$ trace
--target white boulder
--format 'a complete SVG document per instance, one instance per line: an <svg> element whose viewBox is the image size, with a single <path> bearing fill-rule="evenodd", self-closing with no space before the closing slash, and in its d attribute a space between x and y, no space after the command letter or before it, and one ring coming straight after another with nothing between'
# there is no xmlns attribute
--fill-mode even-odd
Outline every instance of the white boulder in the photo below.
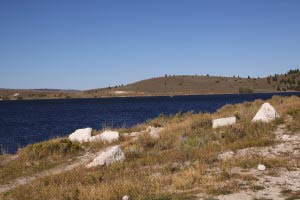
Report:
<svg viewBox="0 0 300 200"><path fill-rule="evenodd" d="M79 129L74 132L73 133L69 135L69 140L73 142L78 142L82 143L85 142L89 142L89 140L91 136L92 128L86 128L82 129Z"/></svg>
<svg viewBox="0 0 300 200"><path fill-rule="evenodd" d="M102 133L98 135L94 136L93 136L88 140L91 142L97 141L101 141L110 143L116 141L120 140L119 139L119 133L120 132L107 130Z"/></svg>
<svg viewBox="0 0 300 200"><path fill-rule="evenodd" d="M270 122L276 118L277 118L281 117L279 115L274 108L270 103L264 103L256 114L252 120L252 122L258 122L256 121L266 122Z"/></svg>
<svg viewBox="0 0 300 200"><path fill-rule="evenodd" d="M266 170L266 166L261 164L259 164L257 168L259 171L263 171Z"/></svg>
<svg viewBox="0 0 300 200"><path fill-rule="evenodd" d="M236 123L236 117L229 117L225 118L221 118L212 120L212 124L213 128L221 127L224 126L228 126Z"/></svg>
<svg viewBox="0 0 300 200"><path fill-rule="evenodd" d="M115 146L114 146L106 148L104 151L100 152L100 154L90 163L85 167L89 168L97 166L109 165L115 162L119 161L123 161L125 158L125 156L119 145Z"/></svg>

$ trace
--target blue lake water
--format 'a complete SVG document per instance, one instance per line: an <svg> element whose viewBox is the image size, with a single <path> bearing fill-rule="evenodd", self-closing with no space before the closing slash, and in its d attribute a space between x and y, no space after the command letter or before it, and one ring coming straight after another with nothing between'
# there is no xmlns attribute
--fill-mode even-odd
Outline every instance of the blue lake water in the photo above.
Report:
<svg viewBox="0 0 300 200"><path fill-rule="evenodd" d="M198 112L213 112L224 105L227 104L239 103L247 101L252 101L256 99L267 99L277 94L286 96L295 95L300 96L300 92L296 93L278 93L256 94L204 95L190 96L158 97L143 97L121 98L82 99L37 100L13 101L0 101L0 147L12 154L19 148L28 144L46 140L58 136L65 136L79 128L91 127L95 129L100 129L105 126L114 127L128 127L140 123L157 116L161 113L172 114L189 111Z"/></svg>

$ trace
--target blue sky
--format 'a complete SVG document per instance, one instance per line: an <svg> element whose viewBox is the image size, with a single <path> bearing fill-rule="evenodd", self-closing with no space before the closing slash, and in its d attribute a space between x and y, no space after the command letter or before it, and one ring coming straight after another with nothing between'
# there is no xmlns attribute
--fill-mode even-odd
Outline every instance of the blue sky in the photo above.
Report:
<svg viewBox="0 0 300 200"><path fill-rule="evenodd" d="M43 88L88 89L129 83L143 79L170 74L206 74L230 76L234 75L247 76L264 76L275 73L282 73L291 68L300 68L300 1L294 0L239 0L235 1L229 0L134 0L25 0L0 0L0 88Z"/></svg>

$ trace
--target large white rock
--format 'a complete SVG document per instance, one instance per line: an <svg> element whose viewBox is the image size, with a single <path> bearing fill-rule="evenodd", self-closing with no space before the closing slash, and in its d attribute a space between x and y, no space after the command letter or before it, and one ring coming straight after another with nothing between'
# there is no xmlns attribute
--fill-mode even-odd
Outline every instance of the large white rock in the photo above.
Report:
<svg viewBox="0 0 300 200"><path fill-rule="evenodd" d="M221 118L212 120L212 124L213 128L215 128L225 126L231 125L236 123L236 117L229 117L225 118Z"/></svg>
<svg viewBox="0 0 300 200"><path fill-rule="evenodd" d="M274 108L270 103L264 103L256 114L252 120L254 122L260 121L263 122L270 122L276 118L280 117L279 115Z"/></svg>
<svg viewBox="0 0 300 200"><path fill-rule="evenodd" d="M73 133L69 135L69 140L73 142L78 142L82 143L85 142L89 142L89 140L91 136L92 128L86 128L82 129L79 129L74 132Z"/></svg>
<svg viewBox="0 0 300 200"><path fill-rule="evenodd" d="M94 136L93 136L88 140L91 142L98 141L102 141L110 143L116 141L120 140L119 139L119 133L120 132L107 130L102 133L98 135Z"/></svg>
<svg viewBox="0 0 300 200"><path fill-rule="evenodd" d="M86 166L87 168L98 166L109 165L115 162L119 161L123 161L125 158L125 156L119 145L115 146L109 147L108 148L101 152L100 153L93 161Z"/></svg>

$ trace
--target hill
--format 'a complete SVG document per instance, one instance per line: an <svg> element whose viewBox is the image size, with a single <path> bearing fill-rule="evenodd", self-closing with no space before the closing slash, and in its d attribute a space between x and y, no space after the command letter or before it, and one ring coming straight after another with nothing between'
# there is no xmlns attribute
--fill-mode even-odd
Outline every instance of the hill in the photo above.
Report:
<svg viewBox="0 0 300 200"><path fill-rule="evenodd" d="M263 78L256 78L246 77L248 78L234 77L204 76L193 76L189 75L173 76L168 76L149 79L123 86L118 86L84 91L83 93L97 97L106 96L148 96L181 95L211 94L238 93L250 93L254 92L259 93L267 92L290 91L300 91L300 74L299 70L290 70L288 73L279 75L277 74Z"/></svg>
<svg viewBox="0 0 300 200"><path fill-rule="evenodd" d="M268 77L260 78L253 78L249 77L245 78L238 77L205 76L191 75L169 76L160 77L143 80L131 84L118 86L95 89L83 91L69 90L53 90L49 89L29 90L20 90L0 89L0 99L8 100L13 99L40 99L63 98L97 98L104 97L137 96L163 96L186 95L215 94L223 94L230 93L234 94L239 93L253 93L251 92L259 93L270 92L293 91L300 91L300 73L299 69L289 71L285 74L276 74Z"/></svg>

